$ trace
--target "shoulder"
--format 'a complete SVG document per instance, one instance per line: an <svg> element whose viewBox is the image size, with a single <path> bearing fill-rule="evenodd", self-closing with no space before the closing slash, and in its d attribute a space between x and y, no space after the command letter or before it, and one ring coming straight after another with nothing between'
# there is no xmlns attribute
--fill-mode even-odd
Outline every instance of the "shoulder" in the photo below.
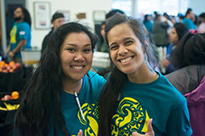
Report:
<svg viewBox="0 0 205 136"><path fill-rule="evenodd" d="M89 84L91 88L90 90L91 90L90 94L94 94L92 95L96 96L96 99L99 95L99 94L101 91L106 81L107 80L103 79L105 78L92 71L89 71L85 77L86 78L86 82L87 86Z"/></svg>
<svg viewBox="0 0 205 136"><path fill-rule="evenodd" d="M205 65L189 65L191 66L187 66L183 68L177 70L167 75L166 76L171 83L174 83L175 80L179 81L181 80L183 82L189 79L190 76L198 76L198 72L200 74L204 74L205 72Z"/></svg>
<svg viewBox="0 0 205 136"><path fill-rule="evenodd" d="M28 23L26 22L20 22L22 23L17 23L17 29L20 31L24 31L31 32L31 29Z"/></svg>
<svg viewBox="0 0 205 136"><path fill-rule="evenodd" d="M104 86L104 84L106 81L106 79L102 76L101 76L98 74L90 70L87 74L89 79L92 81L90 82L98 83L102 83Z"/></svg>
<svg viewBox="0 0 205 136"><path fill-rule="evenodd" d="M26 22L20 22L22 23L18 23L18 26L22 28L30 28L29 24Z"/></svg>
<svg viewBox="0 0 205 136"><path fill-rule="evenodd" d="M161 87L162 91L164 88L164 94L168 97L173 100L174 103L178 105L177 103L181 103L185 101L186 101L186 100L182 94L176 89L166 77L160 74L160 81L157 83L162 85L159 85L163 87Z"/></svg>

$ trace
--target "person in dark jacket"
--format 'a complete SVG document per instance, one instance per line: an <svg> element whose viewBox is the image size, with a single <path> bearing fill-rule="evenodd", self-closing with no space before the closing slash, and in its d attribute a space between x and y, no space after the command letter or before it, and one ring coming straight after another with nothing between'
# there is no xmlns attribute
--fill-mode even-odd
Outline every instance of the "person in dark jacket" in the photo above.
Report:
<svg viewBox="0 0 205 136"><path fill-rule="evenodd" d="M47 45L48 41L51 36L56 30L56 29L62 25L63 23L64 25L64 15L62 13L56 12L52 17L51 22L53 26L51 29L51 30L44 38L42 44L41 55L43 53Z"/></svg>

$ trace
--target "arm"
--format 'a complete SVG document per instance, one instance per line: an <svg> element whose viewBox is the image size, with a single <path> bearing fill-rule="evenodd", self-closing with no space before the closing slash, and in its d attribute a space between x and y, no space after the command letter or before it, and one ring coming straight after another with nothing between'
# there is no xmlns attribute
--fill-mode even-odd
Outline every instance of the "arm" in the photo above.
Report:
<svg viewBox="0 0 205 136"><path fill-rule="evenodd" d="M15 53L19 52L22 46L26 45L26 41L27 40L24 39L20 40L20 41L16 48L14 49L12 50L14 51L11 51L8 53L9 57L14 57Z"/></svg>
<svg viewBox="0 0 205 136"><path fill-rule="evenodd" d="M140 134L136 132L134 132L133 131L132 136L154 136L154 132L152 128L152 119L149 119L147 123L147 127L148 129L146 133L145 134L145 135Z"/></svg>
<svg viewBox="0 0 205 136"><path fill-rule="evenodd" d="M7 50L6 49L6 54L8 54L10 50L10 45L9 43Z"/></svg>
<svg viewBox="0 0 205 136"><path fill-rule="evenodd" d="M191 136L192 132L191 126L190 124L189 113L187 105L187 101L186 100L179 105L170 111L171 114L170 115L167 122L167 134L165 135L170 136L176 135L181 136Z"/></svg>

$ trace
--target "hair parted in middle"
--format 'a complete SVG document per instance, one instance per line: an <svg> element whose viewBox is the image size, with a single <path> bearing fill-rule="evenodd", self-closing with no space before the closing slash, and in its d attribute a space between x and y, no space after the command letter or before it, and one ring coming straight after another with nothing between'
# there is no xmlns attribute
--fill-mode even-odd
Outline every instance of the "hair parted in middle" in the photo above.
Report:
<svg viewBox="0 0 205 136"><path fill-rule="evenodd" d="M117 106L117 100L122 89L127 78L126 74L122 72L115 66L110 75L109 78L100 94L99 101L99 119L100 117L99 126L99 136L107 136L111 135L111 130L112 116L114 115L116 104ZM126 24L130 26L134 33L141 43L144 51L148 56L149 58L149 47L147 44L146 40L149 41L147 32L145 27L141 21L140 20L121 14L117 13L111 17L106 24L105 29L105 39L107 43L107 45L109 45L108 36L109 31L114 27L121 24Z"/></svg>
<svg viewBox="0 0 205 136"><path fill-rule="evenodd" d="M39 64L37 68L27 83L24 89L25 93L22 99L21 105L16 114L15 129L16 135L30 135L28 136L37 135L41 136L50 134L50 130L51 124L55 131L61 130L65 135L69 136L70 134L66 128L64 118L61 110L62 104L61 106L60 93L63 88L63 72L61 64L60 53L60 48L67 36L72 33L86 33L90 39L93 52L95 45L97 41L97 36L91 32L88 28L79 23L75 22L70 22L59 27L52 35L48 42L48 45L45 50L41 57Z"/></svg>

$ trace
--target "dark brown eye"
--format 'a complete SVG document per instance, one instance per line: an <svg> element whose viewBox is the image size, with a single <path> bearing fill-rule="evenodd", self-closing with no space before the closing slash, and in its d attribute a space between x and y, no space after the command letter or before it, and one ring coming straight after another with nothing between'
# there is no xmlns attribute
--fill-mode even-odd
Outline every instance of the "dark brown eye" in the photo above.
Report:
<svg viewBox="0 0 205 136"><path fill-rule="evenodd" d="M132 41L127 41L126 40L125 45L130 45L134 42Z"/></svg>
<svg viewBox="0 0 205 136"><path fill-rule="evenodd" d="M116 50L118 47L118 45L112 45L110 48L110 50Z"/></svg>
<svg viewBox="0 0 205 136"><path fill-rule="evenodd" d="M83 51L84 53L88 53L91 52L91 49L84 49Z"/></svg>
<svg viewBox="0 0 205 136"><path fill-rule="evenodd" d="M74 48L68 48L67 50L72 53L76 51L75 50Z"/></svg>

